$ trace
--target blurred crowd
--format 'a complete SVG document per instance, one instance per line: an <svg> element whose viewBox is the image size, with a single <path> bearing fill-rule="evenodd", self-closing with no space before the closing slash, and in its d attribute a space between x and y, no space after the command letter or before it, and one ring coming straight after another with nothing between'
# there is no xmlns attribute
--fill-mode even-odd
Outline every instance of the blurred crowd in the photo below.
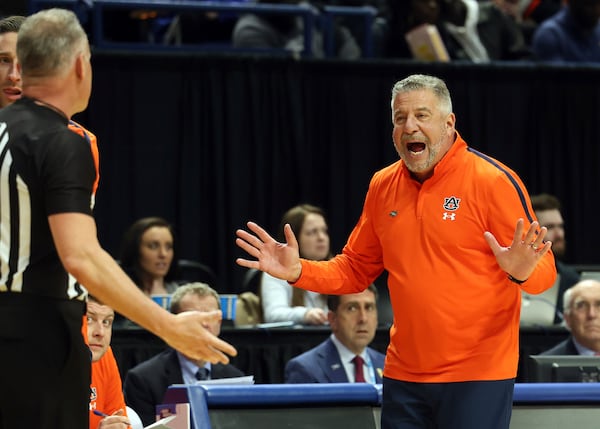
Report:
<svg viewBox="0 0 600 429"><path fill-rule="evenodd" d="M317 18L312 29L311 56L317 58L357 59L367 57L484 63L498 61L600 62L600 0L450 0L233 0L219 3L237 3L311 7ZM201 45L216 51L233 49L269 52L281 51L301 55L305 48L303 14L256 11L243 12L202 10L175 11L110 9L106 7L103 33L106 40L117 42L136 42L179 45ZM370 7L370 14L327 13L333 7L366 7ZM92 25L84 9L94 3L81 1L79 17L90 32ZM7 15L16 11L3 8L0 15ZM367 48L367 31L370 41Z"/></svg>

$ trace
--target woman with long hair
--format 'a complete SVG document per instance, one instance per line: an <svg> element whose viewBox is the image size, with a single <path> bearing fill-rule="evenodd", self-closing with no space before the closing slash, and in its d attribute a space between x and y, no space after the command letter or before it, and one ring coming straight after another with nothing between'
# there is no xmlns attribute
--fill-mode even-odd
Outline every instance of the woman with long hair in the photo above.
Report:
<svg viewBox="0 0 600 429"><path fill-rule="evenodd" d="M321 294L296 288L263 272L260 287L260 292L264 318L264 322L274 322L291 321L298 324L321 325L327 323L327 297ZM278 239L284 243L283 230L284 224L289 223L298 240L300 256L307 259L316 260L325 260L331 257L329 233L324 211L320 208L309 204L301 204L290 209L282 216Z"/></svg>
<svg viewBox="0 0 600 429"><path fill-rule="evenodd" d="M174 234L172 226L164 219L159 217L146 217L138 220L131 225L124 235L121 248L120 259L121 266L129 275L137 286L148 295L172 294L179 285L175 280L177 265L175 261Z"/></svg>

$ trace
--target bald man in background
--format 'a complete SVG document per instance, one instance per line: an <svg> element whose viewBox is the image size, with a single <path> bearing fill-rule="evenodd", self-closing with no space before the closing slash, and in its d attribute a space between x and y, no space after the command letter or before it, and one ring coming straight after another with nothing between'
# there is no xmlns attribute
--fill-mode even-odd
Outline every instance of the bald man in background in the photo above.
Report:
<svg viewBox="0 0 600 429"><path fill-rule="evenodd" d="M579 282L575 285L567 290L564 295L564 318L566 326L571 334L569 338L563 341L552 348L540 354L543 355L585 355L589 356L600 355L600 282L596 280L588 279Z"/></svg>

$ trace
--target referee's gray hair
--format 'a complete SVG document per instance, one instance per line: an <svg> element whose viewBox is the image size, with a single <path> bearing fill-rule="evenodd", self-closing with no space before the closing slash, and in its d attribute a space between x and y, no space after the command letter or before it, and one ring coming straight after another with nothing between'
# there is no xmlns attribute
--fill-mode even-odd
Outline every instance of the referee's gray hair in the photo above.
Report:
<svg viewBox="0 0 600 429"><path fill-rule="evenodd" d="M52 8L38 12L26 18L22 24L18 34L17 45L17 53L23 76L44 77L60 76L72 65L76 57L82 53L88 44L87 36L80 24L77 17L72 11L56 8Z"/></svg>

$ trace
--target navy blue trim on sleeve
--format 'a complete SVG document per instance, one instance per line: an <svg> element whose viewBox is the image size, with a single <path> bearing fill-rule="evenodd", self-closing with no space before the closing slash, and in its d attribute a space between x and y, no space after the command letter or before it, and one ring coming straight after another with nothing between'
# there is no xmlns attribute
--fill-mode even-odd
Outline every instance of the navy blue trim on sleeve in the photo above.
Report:
<svg viewBox="0 0 600 429"><path fill-rule="evenodd" d="M468 147L467 150L485 160L496 167L506 175L514 186L517 192L526 216L530 223L534 221L534 219L529 210L527 202L525 196L525 194L511 173L507 169L500 165L497 161L490 157L472 148Z"/></svg>

